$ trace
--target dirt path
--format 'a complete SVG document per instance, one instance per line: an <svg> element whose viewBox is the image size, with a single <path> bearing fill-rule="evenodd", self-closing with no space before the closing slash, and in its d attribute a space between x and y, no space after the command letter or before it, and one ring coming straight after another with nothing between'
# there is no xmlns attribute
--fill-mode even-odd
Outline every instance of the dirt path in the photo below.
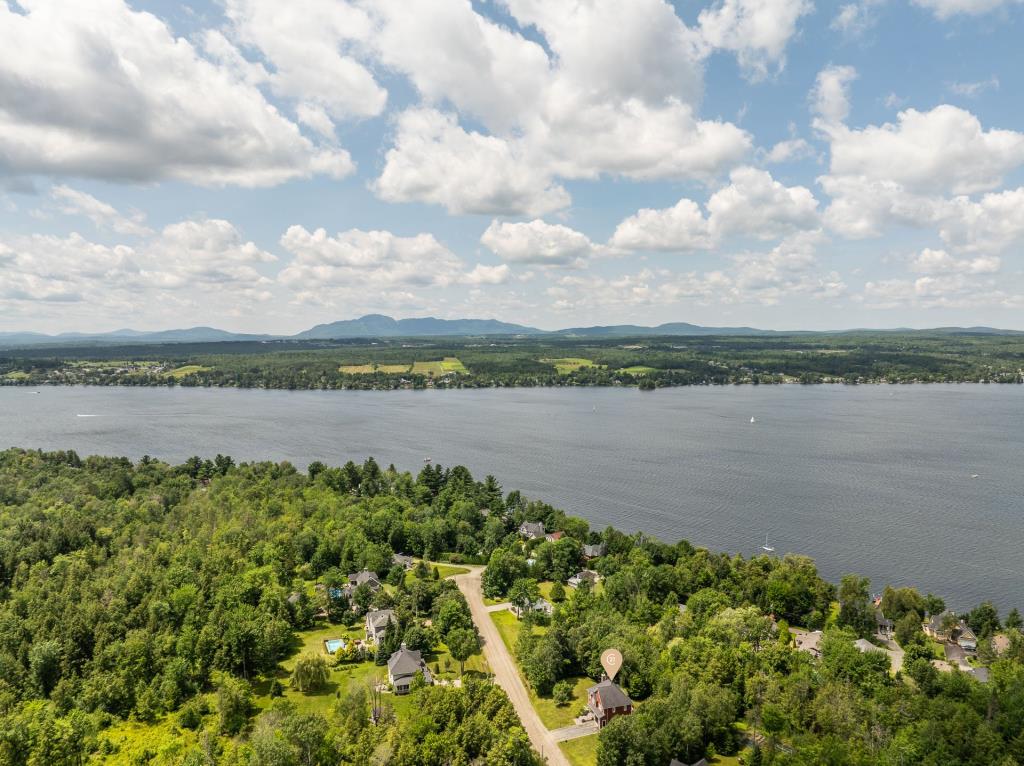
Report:
<svg viewBox="0 0 1024 766"><path fill-rule="evenodd" d="M519 674L515 663L490 617L482 595L481 580L482 568L476 567L467 573L455 576L454 579L469 604L473 620L483 640L483 654L495 677L496 681L509 697L535 749L543 755L551 766L570 766L555 739L544 725L530 701L528 693Z"/></svg>

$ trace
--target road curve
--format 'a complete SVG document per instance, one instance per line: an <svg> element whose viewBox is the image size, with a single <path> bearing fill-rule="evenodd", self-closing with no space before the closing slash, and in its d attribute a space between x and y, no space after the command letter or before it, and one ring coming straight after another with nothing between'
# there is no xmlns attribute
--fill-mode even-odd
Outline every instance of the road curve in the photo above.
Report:
<svg viewBox="0 0 1024 766"><path fill-rule="evenodd" d="M530 701L528 693L518 672L517 667L490 616L483 599L481 580L483 568L475 567L465 574L458 575L453 578L468 602L473 620L482 638L484 656L494 675L495 680L508 696L528 735L534 748L544 756L550 766L571 766L552 735L544 725Z"/></svg>

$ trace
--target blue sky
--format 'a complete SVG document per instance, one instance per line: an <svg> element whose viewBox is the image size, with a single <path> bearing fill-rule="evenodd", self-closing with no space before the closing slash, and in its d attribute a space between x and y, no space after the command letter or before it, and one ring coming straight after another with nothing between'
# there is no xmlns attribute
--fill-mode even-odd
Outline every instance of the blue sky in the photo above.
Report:
<svg viewBox="0 0 1024 766"><path fill-rule="evenodd" d="M209 324L233 330L291 332L322 322L378 311L396 316L493 317L549 328L598 323L684 321L804 329L985 324L1024 329L1024 52L1024 4L1018 0L716 0L708 2L585 0L225 0L218 2L1 0L0 5L0 330L151 329Z"/></svg>

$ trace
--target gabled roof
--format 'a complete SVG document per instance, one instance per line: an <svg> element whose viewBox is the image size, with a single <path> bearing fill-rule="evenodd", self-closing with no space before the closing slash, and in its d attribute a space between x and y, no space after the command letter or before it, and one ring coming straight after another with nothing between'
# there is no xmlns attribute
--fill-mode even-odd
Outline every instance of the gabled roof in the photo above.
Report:
<svg viewBox="0 0 1024 766"><path fill-rule="evenodd" d="M880 647L876 646L866 639L861 638L854 641L854 644L857 649L863 653L875 651L883 651Z"/></svg>
<svg viewBox="0 0 1024 766"><path fill-rule="evenodd" d="M606 679L588 689L588 695L595 695L599 698L601 707L605 709L632 706L631 700L622 689L609 679Z"/></svg>
<svg viewBox="0 0 1024 766"><path fill-rule="evenodd" d="M603 556L606 551L606 546L604 542L596 544L585 544L583 547L583 555L587 557L596 557Z"/></svg>
<svg viewBox="0 0 1024 766"><path fill-rule="evenodd" d="M368 584L373 583L379 586L380 584L378 579L375 573L368 570L361 570L361 571L348 575L349 584L356 586L363 584Z"/></svg>
<svg viewBox="0 0 1024 766"><path fill-rule="evenodd" d="M942 623L947 615L956 615L952 611L948 610L940 614L932 616L927 624L932 631L937 633L942 632Z"/></svg>
<svg viewBox="0 0 1024 766"><path fill-rule="evenodd" d="M585 580L591 583L593 583L597 581L599 577L598 573L592 570L582 570L573 575L576 579L581 581Z"/></svg>
<svg viewBox="0 0 1024 766"><path fill-rule="evenodd" d="M402 647L396 652L392 654L388 661L388 667L390 675L394 678L400 678L415 675L416 672L423 670L424 665L420 651L410 650L402 643Z"/></svg>
<svg viewBox="0 0 1024 766"><path fill-rule="evenodd" d="M519 531L521 534L533 536L539 536L544 535L545 532L543 523L537 522L524 522L519 526Z"/></svg>
<svg viewBox="0 0 1024 766"><path fill-rule="evenodd" d="M390 609L384 609L380 610L372 610L366 613L366 623L375 628L386 626L389 620L394 621L394 610Z"/></svg>
<svg viewBox="0 0 1024 766"><path fill-rule="evenodd" d="M959 641L965 639L969 641L977 641L977 637L973 630L962 620L958 627L959 634L957 640Z"/></svg>
<svg viewBox="0 0 1024 766"><path fill-rule="evenodd" d="M564 531L556 531L546 535L546 539L552 541L556 541L561 539L564 535Z"/></svg>

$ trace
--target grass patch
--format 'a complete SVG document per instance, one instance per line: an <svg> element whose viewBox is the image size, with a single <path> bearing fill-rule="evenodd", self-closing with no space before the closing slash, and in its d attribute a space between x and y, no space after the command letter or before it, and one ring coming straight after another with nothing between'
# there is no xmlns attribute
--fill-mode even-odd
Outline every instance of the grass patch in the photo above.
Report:
<svg viewBox="0 0 1024 766"><path fill-rule="evenodd" d="M23 371L12 371L3 376L8 380L25 380L29 378L29 374Z"/></svg>
<svg viewBox="0 0 1024 766"><path fill-rule="evenodd" d="M584 358L569 357L565 358L540 359L541 362L553 365L559 375L568 375L584 367L604 367L604 365L596 365L592 360Z"/></svg>
<svg viewBox="0 0 1024 766"><path fill-rule="evenodd" d="M459 359L455 357L446 357L439 361L417 361L413 364L412 373L432 376L442 376L451 373L464 374L468 374L469 370L465 367Z"/></svg>
<svg viewBox="0 0 1024 766"><path fill-rule="evenodd" d="M595 683L591 679L584 677L569 678L574 684L573 701L562 707L557 706L552 699L539 697L523 676L520 669L520 675L527 690L531 703L546 727L550 729L555 729L571 725L586 703L586 690ZM514 656L514 648L523 625L510 610L491 612L490 616L510 653ZM542 626L536 626L533 631L539 635L548 630Z"/></svg>
<svg viewBox="0 0 1024 766"><path fill-rule="evenodd" d="M586 704L588 688L594 685L594 681L587 677L571 677L567 680L574 682L573 701L564 706L557 706L552 698L539 697L529 685L527 685L530 700L545 726L550 729L555 729L573 725L575 717L582 711Z"/></svg>
<svg viewBox="0 0 1024 766"><path fill-rule="evenodd" d="M572 766L595 766L597 758L598 734L590 735L559 743L560 748Z"/></svg>
<svg viewBox="0 0 1024 766"><path fill-rule="evenodd" d="M647 366L638 365L622 368L619 370L622 372L634 375L646 375L657 371L656 368L649 367Z"/></svg>
<svg viewBox="0 0 1024 766"><path fill-rule="evenodd" d="M402 374L410 371L412 365L406 364L365 364L361 365L343 365L339 367L339 371L346 374L372 374L376 373L393 374Z"/></svg>
<svg viewBox="0 0 1024 766"><path fill-rule="evenodd" d="M166 373L166 376L171 378L180 379L186 376L198 373L212 370L214 368L200 365L184 365L186 366L179 367Z"/></svg>

